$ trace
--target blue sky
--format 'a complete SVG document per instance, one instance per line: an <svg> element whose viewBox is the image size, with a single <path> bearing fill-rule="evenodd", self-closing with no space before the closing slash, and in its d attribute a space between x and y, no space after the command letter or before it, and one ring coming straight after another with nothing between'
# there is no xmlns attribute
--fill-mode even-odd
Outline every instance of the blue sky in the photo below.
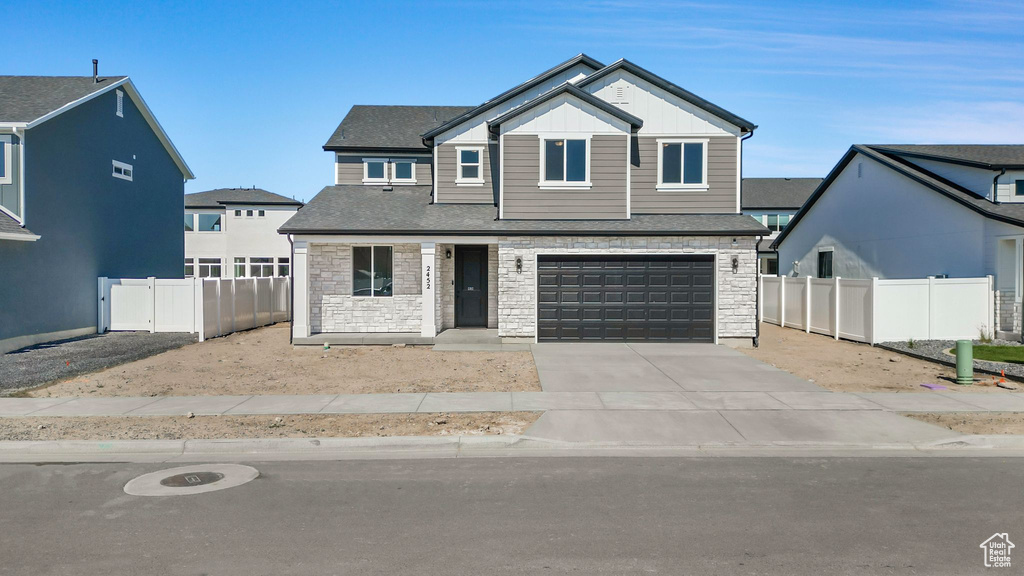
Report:
<svg viewBox="0 0 1024 576"><path fill-rule="evenodd" d="M101 75L129 74L198 177L186 185L187 192L230 186L255 186L307 200L332 181L331 155L320 148L352 104L476 104L582 51L605 63L626 58L759 125L744 149L744 176L824 176L851 143L1024 143L1024 9L1019 2L752 2L548 1L535 3L471 2L232 3L220 2L167 3L3 2L6 43L1 74L90 75L92 58L99 58Z"/></svg>

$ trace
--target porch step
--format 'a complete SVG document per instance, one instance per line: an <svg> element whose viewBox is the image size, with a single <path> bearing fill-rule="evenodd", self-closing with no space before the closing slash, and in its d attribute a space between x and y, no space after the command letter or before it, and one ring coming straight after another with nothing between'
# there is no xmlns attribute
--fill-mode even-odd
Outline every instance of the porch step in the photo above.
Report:
<svg viewBox="0 0 1024 576"><path fill-rule="evenodd" d="M342 346L347 345L391 345L395 344L418 345L430 345L434 343L435 338L424 337L417 333L322 333L305 337L293 338L293 345L300 346L321 346L325 344Z"/></svg>

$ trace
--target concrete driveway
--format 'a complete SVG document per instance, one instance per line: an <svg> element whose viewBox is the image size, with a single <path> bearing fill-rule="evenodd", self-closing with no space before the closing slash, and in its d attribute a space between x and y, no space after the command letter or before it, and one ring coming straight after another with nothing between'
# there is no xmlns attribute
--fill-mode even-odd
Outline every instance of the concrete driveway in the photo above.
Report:
<svg viewBox="0 0 1024 576"><path fill-rule="evenodd" d="M709 344L611 343L550 343L531 346L543 390L549 392L818 392L825 391L814 384L754 359L728 347Z"/></svg>

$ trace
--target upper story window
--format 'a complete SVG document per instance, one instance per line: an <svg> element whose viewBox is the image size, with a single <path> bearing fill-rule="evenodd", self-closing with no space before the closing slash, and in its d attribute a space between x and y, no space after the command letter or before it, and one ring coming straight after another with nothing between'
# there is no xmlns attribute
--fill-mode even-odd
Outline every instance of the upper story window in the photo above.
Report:
<svg viewBox="0 0 1024 576"><path fill-rule="evenodd" d="M112 162L113 170L112 175L113 177L131 181L133 180L133 169L132 165L114 160Z"/></svg>
<svg viewBox="0 0 1024 576"><path fill-rule="evenodd" d="M120 90L116 90L116 116L123 117L123 102L124 92Z"/></svg>
<svg viewBox="0 0 1024 576"><path fill-rule="evenodd" d="M220 232L222 229L221 214L198 214L198 231L203 232Z"/></svg>
<svg viewBox="0 0 1024 576"><path fill-rule="evenodd" d="M457 163L456 184L467 185L483 185L482 165L483 151L483 147L458 147L456 151L457 155Z"/></svg>
<svg viewBox="0 0 1024 576"><path fill-rule="evenodd" d="M195 213L184 213L184 231L189 232L194 231L195 227Z"/></svg>
<svg viewBox="0 0 1024 576"><path fill-rule="evenodd" d="M752 217L773 232L781 232L787 227L792 217L790 214L754 214Z"/></svg>
<svg viewBox="0 0 1024 576"><path fill-rule="evenodd" d="M387 159L364 159L363 164L364 168L363 183L388 183L387 172Z"/></svg>
<svg viewBox="0 0 1024 576"><path fill-rule="evenodd" d="M1015 180L1015 196L1024 196L1024 180Z"/></svg>
<svg viewBox="0 0 1024 576"><path fill-rule="evenodd" d="M415 173L415 162L411 160L392 160L392 182L399 184L415 184L416 180Z"/></svg>
<svg viewBox="0 0 1024 576"><path fill-rule="evenodd" d="M0 184L13 184L13 138L9 135L0 135Z"/></svg>
<svg viewBox="0 0 1024 576"><path fill-rule="evenodd" d="M241 217L242 213L243 212L239 209L236 209L234 212L234 216L237 217Z"/></svg>
<svg viewBox="0 0 1024 576"><path fill-rule="evenodd" d="M258 210L257 213L258 217L265 217L265 210Z"/></svg>
<svg viewBox="0 0 1024 576"><path fill-rule="evenodd" d="M589 187L590 166L589 161L589 139L541 139L542 154L540 187Z"/></svg>
<svg viewBox="0 0 1024 576"><path fill-rule="evenodd" d="M707 189L707 140L679 139L658 139L658 189Z"/></svg>

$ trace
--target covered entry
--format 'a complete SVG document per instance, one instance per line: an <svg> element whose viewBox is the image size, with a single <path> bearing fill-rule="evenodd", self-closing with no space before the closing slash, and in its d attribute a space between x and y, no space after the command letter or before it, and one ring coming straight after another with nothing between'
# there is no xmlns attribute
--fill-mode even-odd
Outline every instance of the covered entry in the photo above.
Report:
<svg viewBox="0 0 1024 576"><path fill-rule="evenodd" d="M714 342L715 277L714 255L540 255L538 259L538 341L653 341Z"/></svg>

